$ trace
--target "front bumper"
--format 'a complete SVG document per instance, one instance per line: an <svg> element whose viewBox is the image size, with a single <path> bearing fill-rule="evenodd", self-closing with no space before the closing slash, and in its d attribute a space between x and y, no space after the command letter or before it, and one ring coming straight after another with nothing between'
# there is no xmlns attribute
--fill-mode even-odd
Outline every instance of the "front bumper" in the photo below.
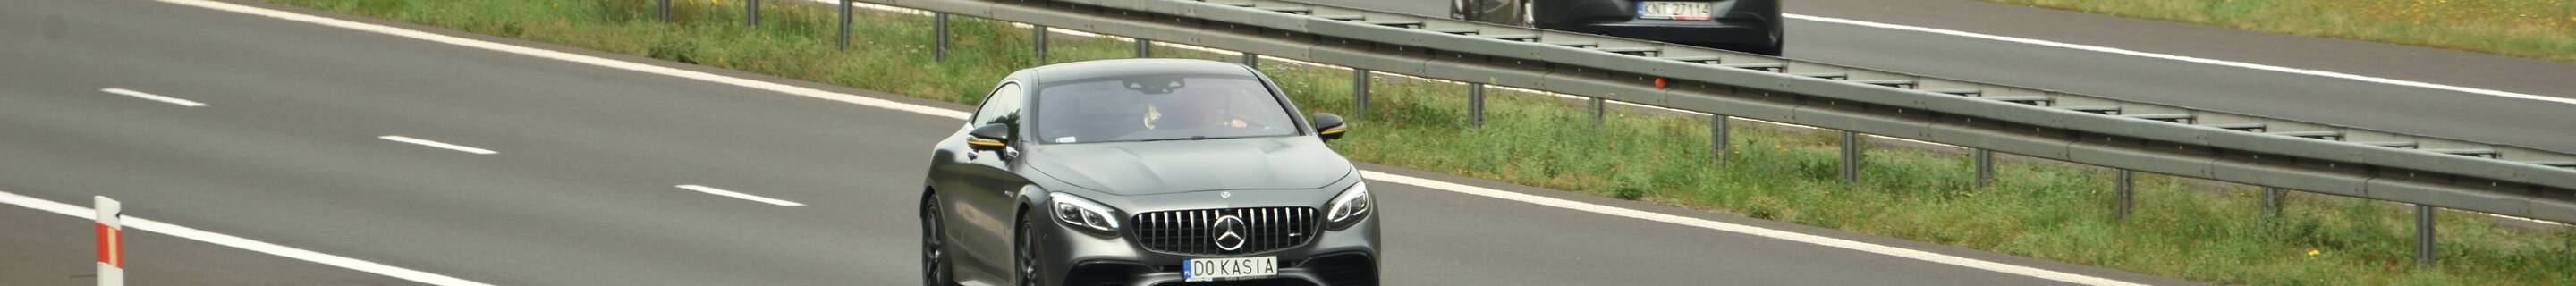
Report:
<svg viewBox="0 0 2576 286"><path fill-rule="evenodd" d="M1749 46L1769 46L1778 40L1773 33L1777 21L1762 19L1758 15L1740 14L1708 21L1683 20L1629 19L1620 21L1573 24L1560 27L1546 27L1542 28L1647 40L1706 47Z"/></svg>
<svg viewBox="0 0 2576 286"><path fill-rule="evenodd" d="M1184 259L1197 258L1275 256L1279 264L1278 276L1264 279L1229 282L1225 285L1375 285L1377 281L1380 239L1377 215L1372 215L1344 230L1326 231L1305 245L1261 253L1225 256L1190 256L1149 251L1125 236L1105 237L1075 230L1058 223L1043 223L1038 228L1042 244L1038 254L1040 261L1067 263L1040 263L1039 271L1045 285L1094 286L1123 286L1184 285L1181 270Z"/></svg>

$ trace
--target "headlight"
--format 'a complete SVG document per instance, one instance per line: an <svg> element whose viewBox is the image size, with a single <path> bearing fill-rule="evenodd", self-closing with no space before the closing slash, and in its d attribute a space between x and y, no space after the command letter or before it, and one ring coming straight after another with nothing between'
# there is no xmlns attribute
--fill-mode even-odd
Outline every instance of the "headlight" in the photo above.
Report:
<svg viewBox="0 0 2576 286"><path fill-rule="evenodd" d="M1075 195L1060 193L1050 193L1055 217L1057 221L1080 230L1092 231L1096 234L1109 235L1114 235L1118 226L1117 220L1110 208Z"/></svg>
<svg viewBox="0 0 2576 286"><path fill-rule="evenodd" d="M1355 184L1347 190L1334 198L1328 206L1326 216L1329 226L1333 229L1343 229L1355 224L1370 215L1373 211L1373 198L1369 193L1365 182Z"/></svg>

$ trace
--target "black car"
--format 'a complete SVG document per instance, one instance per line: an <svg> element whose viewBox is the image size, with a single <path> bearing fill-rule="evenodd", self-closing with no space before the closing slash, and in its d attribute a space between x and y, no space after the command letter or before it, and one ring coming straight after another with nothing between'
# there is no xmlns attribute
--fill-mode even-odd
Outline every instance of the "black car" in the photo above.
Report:
<svg viewBox="0 0 2576 286"><path fill-rule="evenodd" d="M1783 48L1783 19L1778 0L1456 0L1452 0L1452 17L1463 20L1649 40L1778 56Z"/></svg>
<svg viewBox="0 0 2576 286"><path fill-rule="evenodd" d="M1172 285L1176 282L1218 281L1264 285L1374 285L1378 281L1379 235L1373 200L1355 167L1324 144L1347 131L1341 117L1322 112L1305 119L1269 78L1243 65L1202 60L1134 59L1067 63L1020 70L1003 79L967 123L935 145L921 200L924 275L928 286L972 281L995 285Z"/></svg>

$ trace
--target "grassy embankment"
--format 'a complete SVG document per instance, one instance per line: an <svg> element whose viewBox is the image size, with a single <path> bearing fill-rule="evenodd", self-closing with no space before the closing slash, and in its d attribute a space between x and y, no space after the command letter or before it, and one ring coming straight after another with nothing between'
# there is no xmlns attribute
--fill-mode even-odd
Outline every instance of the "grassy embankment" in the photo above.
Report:
<svg viewBox="0 0 2576 286"><path fill-rule="evenodd" d="M1994 2L2138 18L2181 22L2296 35L2348 39L2440 48L2576 63L2576 1L2556 0L2139 0L1985 0Z"/></svg>
<svg viewBox="0 0 2576 286"><path fill-rule="evenodd" d="M2576 231L2499 229L2487 217L2450 212L2441 215L2441 263L2430 267L2413 266L2409 209L2350 198L2294 195L2279 218L2260 219L2258 202L2243 188L2216 189L2163 176L2141 175L2137 213L2126 223L2111 220L2110 171L2057 164L2002 163L1996 187L1973 188L1968 160L1958 155L1902 149L1869 151L1862 184L1837 183L1834 132L1796 133L1747 123L1735 129L1729 162L1711 163L1705 117L1619 112L1597 126L1586 108L1543 95L1491 95L1487 127L1471 128L1463 121L1464 89L1457 85L1395 81L1373 83L1370 111L1352 113L1347 72L1274 64L1263 67L1308 111L1350 114L1358 128L1335 147L1354 160L1630 199L1643 200L1817 226L2160 275L2231 284L2576 284ZM962 103L975 103L994 78L1031 65L1029 31L1002 23L955 17L952 55L946 63L930 60L928 16L868 11L858 16L852 50L833 49L833 12L811 5L766 5L762 29L747 29L741 23L739 2L678 1L677 23L656 22L648 0L442 0L265 0L273 2L475 32L706 65ZM1050 59L1057 62L1129 57L1133 45L1117 40L1051 36ZM1156 55L1223 59L1227 57L1164 47Z"/></svg>

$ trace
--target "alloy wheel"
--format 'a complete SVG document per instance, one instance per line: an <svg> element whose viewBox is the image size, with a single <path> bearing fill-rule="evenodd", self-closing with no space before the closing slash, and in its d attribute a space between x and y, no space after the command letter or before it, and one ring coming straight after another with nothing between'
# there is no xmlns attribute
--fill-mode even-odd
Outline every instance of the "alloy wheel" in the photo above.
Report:
<svg viewBox="0 0 2576 286"><path fill-rule="evenodd" d="M1023 217L1018 224L1018 231L1019 237L1016 241L1016 266L1020 284L1026 286L1036 286L1041 285L1039 279L1036 255L1037 249L1037 236L1035 228L1028 218Z"/></svg>
<svg viewBox="0 0 2576 286"><path fill-rule="evenodd" d="M953 265L945 254L944 227L940 218L940 211L936 194L924 198L921 208L923 230L922 235L922 245L923 261L922 266L925 285L934 286L951 286L956 285L950 265Z"/></svg>

